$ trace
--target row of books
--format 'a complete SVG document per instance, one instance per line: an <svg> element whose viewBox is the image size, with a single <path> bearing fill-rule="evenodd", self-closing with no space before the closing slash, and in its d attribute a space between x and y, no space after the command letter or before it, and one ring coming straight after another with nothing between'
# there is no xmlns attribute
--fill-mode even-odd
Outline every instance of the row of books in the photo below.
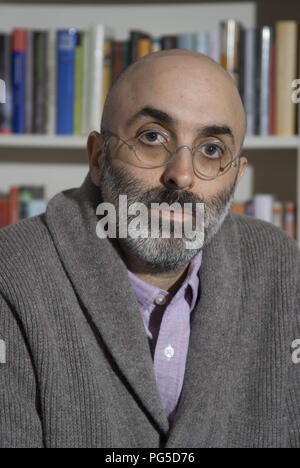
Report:
<svg viewBox="0 0 300 468"><path fill-rule="evenodd" d="M145 31L131 30L128 40L114 41L105 25L97 25L83 32L75 29L40 31L16 29L9 34L0 33L0 78L6 81L7 95L6 104L0 107L0 133L24 133L86 135L90 130L99 129L104 100L113 82L129 64L154 51L176 48L198 51L216 60L234 77L239 88L247 113L248 135L294 135L296 131L296 106L292 99L292 82L297 78L298 38L298 23L294 21L278 21L274 29L270 27L246 29L237 20L228 20L221 23L218 31L200 32L157 37L153 37Z"/></svg>
<svg viewBox="0 0 300 468"><path fill-rule="evenodd" d="M296 204L293 202L283 202L279 201L271 194L256 194L253 198L247 202L241 203L237 202L233 202L231 210L236 213L255 217L263 220L272 223L279 228L287 232L292 238L296 239L297 235L296 230Z"/></svg>
<svg viewBox="0 0 300 468"><path fill-rule="evenodd" d="M45 212L47 204L45 199L44 186L11 186L9 192L10 193L0 193L0 229L11 224L13 224L23 219L41 214Z"/></svg>

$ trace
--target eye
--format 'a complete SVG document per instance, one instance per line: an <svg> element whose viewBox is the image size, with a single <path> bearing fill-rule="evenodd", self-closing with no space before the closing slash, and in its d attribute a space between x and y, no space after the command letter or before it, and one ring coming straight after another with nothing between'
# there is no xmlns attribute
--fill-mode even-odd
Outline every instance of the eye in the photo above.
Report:
<svg viewBox="0 0 300 468"><path fill-rule="evenodd" d="M204 156L211 159L221 159L224 153L224 149L219 145L218 144L209 142L201 146L199 149Z"/></svg>
<svg viewBox="0 0 300 468"><path fill-rule="evenodd" d="M138 136L139 141L148 145L158 145L162 144L167 143L166 137L160 133L156 131L151 130L151 131L144 132L139 135Z"/></svg>

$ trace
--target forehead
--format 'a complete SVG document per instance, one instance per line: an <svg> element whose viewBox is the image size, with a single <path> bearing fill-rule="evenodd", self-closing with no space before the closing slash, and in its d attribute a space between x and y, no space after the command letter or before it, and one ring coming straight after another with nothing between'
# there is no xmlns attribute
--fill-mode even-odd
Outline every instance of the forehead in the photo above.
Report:
<svg viewBox="0 0 300 468"><path fill-rule="evenodd" d="M228 76L214 64L207 63L194 58L179 60L172 57L165 57L152 61L145 61L143 66L137 66L132 72L122 87L122 91L119 97L118 114L120 124L124 128L130 117L144 107L149 106L163 110L172 116L183 125L196 126L222 122L226 123L234 129L239 127L241 119L241 103L236 89Z"/></svg>

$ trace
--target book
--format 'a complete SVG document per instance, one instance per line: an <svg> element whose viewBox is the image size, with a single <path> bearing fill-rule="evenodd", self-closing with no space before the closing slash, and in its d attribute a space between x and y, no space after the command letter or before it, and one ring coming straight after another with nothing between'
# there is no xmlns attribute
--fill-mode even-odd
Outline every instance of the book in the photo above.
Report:
<svg viewBox="0 0 300 468"><path fill-rule="evenodd" d="M161 49L164 50L173 49L177 47L177 36L175 35L165 35L161 37Z"/></svg>
<svg viewBox="0 0 300 468"><path fill-rule="evenodd" d="M283 136L291 136L295 134L296 130L296 110L297 106L293 103L291 98L292 90L291 86L293 81L297 78L298 71L297 66L298 27L297 21L278 21L276 25L276 106L277 110L276 115L276 134Z"/></svg>
<svg viewBox="0 0 300 468"><path fill-rule="evenodd" d="M240 91L247 117L247 124L246 135L255 135L256 133L258 115L257 96L257 47L258 31L254 28L249 29L242 29L240 33L240 56L241 58L239 71L240 77L239 83L240 85Z"/></svg>
<svg viewBox="0 0 300 468"><path fill-rule="evenodd" d="M34 31L33 36L33 62L34 66L33 73L33 86L34 90L33 95L33 133L38 134L46 134L46 113L47 91L47 42L48 40L46 31Z"/></svg>
<svg viewBox="0 0 300 468"><path fill-rule="evenodd" d="M82 117L82 97L83 75L83 34L79 30L76 34L75 62L75 80L74 103L74 134L78 136L81 135L81 131L82 123L81 121Z"/></svg>
<svg viewBox="0 0 300 468"><path fill-rule="evenodd" d="M112 82L113 82L117 79L121 72L123 68L122 61L122 42L120 41L112 41Z"/></svg>
<svg viewBox="0 0 300 468"><path fill-rule="evenodd" d="M153 37L152 40L152 53L161 51L161 39L158 37Z"/></svg>
<svg viewBox="0 0 300 468"><path fill-rule="evenodd" d="M104 103L102 100L103 96L103 86L105 86L103 82L103 71L104 49L104 40L109 38L104 25L99 24L93 26L91 31L90 64L89 91L89 97L88 101L90 110L89 113L90 117L89 122L89 131L100 130L101 117Z"/></svg>
<svg viewBox="0 0 300 468"><path fill-rule="evenodd" d="M20 219L20 215L19 194L19 187L17 186L13 186L10 188L9 197L9 224L13 224L19 221Z"/></svg>
<svg viewBox="0 0 300 468"><path fill-rule="evenodd" d="M296 222L295 220L296 216L296 212L295 203L293 202L287 202L285 203L284 212L284 229L292 238L296 239Z"/></svg>
<svg viewBox="0 0 300 468"><path fill-rule="evenodd" d="M151 40L151 36L147 33L143 31L135 30L134 29L130 31L130 45L131 63L135 62L138 58L138 41L141 39L147 39Z"/></svg>
<svg viewBox="0 0 300 468"><path fill-rule="evenodd" d="M194 34L190 34L184 33L186 34L181 34L177 35L176 42L176 48L183 49L192 50L196 50L195 37L195 35Z"/></svg>
<svg viewBox="0 0 300 468"><path fill-rule="evenodd" d="M270 27L265 26L259 30L259 39L258 70L259 79L258 96L258 108L259 116L257 134L262 135L269 135L270 129L270 88L271 66L271 54L272 32Z"/></svg>
<svg viewBox="0 0 300 468"><path fill-rule="evenodd" d="M15 29L12 33L12 81L13 103L13 132L19 134L24 134L26 130L25 117L25 107L26 85L26 29Z"/></svg>
<svg viewBox="0 0 300 468"><path fill-rule="evenodd" d="M139 59L151 53L152 51L152 42L150 38L142 38L138 40L137 51L138 59Z"/></svg>
<svg viewBox="0 0 300 468"><path fill-rule="evenodd" d="M236 83L237 87L239 87L239 77L238 73L239 69L239 47L238 47L240 35L240 26L239 22L233 19L230 19L225 21L221 22L221 64L225 70L229 72Z"/></svg>
<svg viewBox="0 0 300 468"><path fill-rule="evenodd" d="M9 223L9 200L7 196L8 195L0 194L0 229L7 226Z"/></svg>
<svg viewBox="0 0 300 468"><path fill-rule="evenodd" d="M1 94L1 98L2 103L0 106L0 133L7 134L12 133L12 98L11 75L11 38L10 34L0 33L0 64Z"/></svg>
<svg viewBox="0 0 300 468"><path fill-rule="evenodd" d="M194 36L194 49L195 51L205 55L209 55L210 51L209 50L210 45L209 41L209 37L208 33L204 32L196 32Z"/></svg>
<svg viewBox="0 0 300 468"><path fill-rule="evenodd" d="M270 194L256 194L253 199L254 203L254 216L259 219L272 223L273 221L273 210L274 196Z"/></svg>
<svg viewBox="0 0 300 468"><path fill-rule="evenodd" d="M34 51L33 30L26 30L26 60L25 67L26 79L25 102L25 131L27 135L33 133L33 118L34 96Z"/></svg>
<svg viewBox="0 0 300 468"><path fill-rule="evenodd" d="M103 69L103 77L102 98L102 102L104 103L112 84L112 75L113 59L112 52L113 46L113 42L109 40L105 40L104 43ZM121 47L121 54L122 70L123 68L123 64L124 56L123 58L124 49L124 45L122 42Z"/></svg>
<svg viewBox="0 0 300 468"><path fill-rule="evenodd" d="M48 31L47 52L48 61L47 66L47 96L45 100L46 102L46 133L53 136L56 132L56 85L57 87L56 80L57 73L56 52L57 54L56 45L56 30L52 28Z"/></svg>
<svg viewBox="0 0 300 468"><path fill-rule="evenodd" d="M279 228L282 229L284 228L283 221L283 202L275 201L273 205L273 224Z"/></svg>
<svg viewBox="0 0 300 468"><path fill-rule="evenodd" d="M56 118L56 133L59 135L72 135L74 132L74 123L73 119L74 107L75 68L76 29L72 27L71 29L61 30L57 31L57 85L56 108L57 115Z"/></svg>

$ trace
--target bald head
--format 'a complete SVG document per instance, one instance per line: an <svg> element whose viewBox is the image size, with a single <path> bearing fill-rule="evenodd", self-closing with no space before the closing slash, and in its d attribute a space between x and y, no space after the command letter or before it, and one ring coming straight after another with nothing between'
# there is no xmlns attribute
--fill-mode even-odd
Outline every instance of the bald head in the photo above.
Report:
<svg viewBox="0 0 300 468"><path fill-rule="evenodd" d="M237 134L237 139L241 146L244 139L246 127L246 116L239 92L233 79L218 63L206 56L193 51L182 49L172 49L149 54L128 66L119 76L111 88L106 99L102 116L101 131L104 135L106 130L117 132L121 130L121 121L129 117L130 111L134 112L139 104L153 107L153 100L162 105L165 100L167 104L175 99L179 115L191 108L196 111L195 107L199 102L199 117L203 119L207 113L207 119L220 120L229 119Z"/></svg>

